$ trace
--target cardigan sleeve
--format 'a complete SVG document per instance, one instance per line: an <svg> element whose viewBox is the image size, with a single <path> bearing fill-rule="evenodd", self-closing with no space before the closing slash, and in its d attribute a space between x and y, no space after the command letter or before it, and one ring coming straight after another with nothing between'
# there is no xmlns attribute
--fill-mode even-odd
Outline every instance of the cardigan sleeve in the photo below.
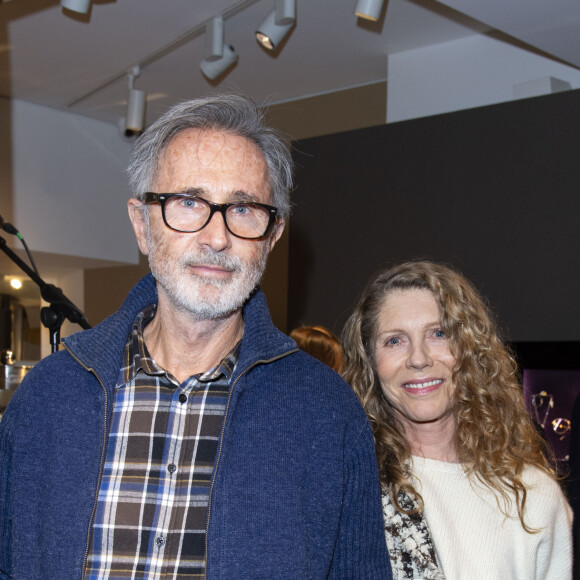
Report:
<svg viewBox="0 0 580 580"><path fill-rule="evenodd" d="M361 580L392 580L391 567L385 540L378 473L373 441L370 427L366 424L345 460L344 487L344 495L339 533L330 576L335 579L354 578Z"/></svg>
<svg viewBox="0 0 580 580"><path fill-rule="evenodd" d="M10 496L10 483L11 477L10 472L11 458L12 456L10 430L8 426L9 417L5 417L0 424L0 579L11 577L11 547L10 543L11 535Z"/></svg>

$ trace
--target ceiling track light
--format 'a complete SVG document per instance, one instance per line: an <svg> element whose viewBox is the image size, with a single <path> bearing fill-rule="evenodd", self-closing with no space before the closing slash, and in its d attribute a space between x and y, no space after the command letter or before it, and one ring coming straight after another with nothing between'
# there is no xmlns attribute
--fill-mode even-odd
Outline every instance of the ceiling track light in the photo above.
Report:
<svg viewBox="0 0 580 580"><path fill-rule="evenodd" d="M380 17L382 11L384 0L358 0L355 10L355 14L357 17L372 21L378 21Z"/></svg>
<svg viewBox="0 0 580 580"><path fill-rule="evenodd" d="M296 20L296 0L276 0L274 10L271 11L256 31L256 39L263 47L269 50L275 50L290 31L295 24Z"/></svg>
<svg viewBox="0 0 580 580"><path fill-rule="evenodd" d="M238 55L235 50L231 45L223 44L222 49L222 57L216 60L211 60L204 59L200 64L200 68L205 77L210 80L214 80L236 63L238 59Z"/></svg>
<svg viewBox="0 0 580 580"><path fill-rule="evenodd" d="M139 76L141 71L139 66L134 66L128 73L128 95L125 122L125 136L130 137L143 131L145 124L145 115L146 97L145 92L134 88L135 78Z"/></svg>
<svg viewBox="0 0 580 580"><path fill-rule="evenodd" d="M68 10L76 12L82 14L87 14L90 10L91 4L91 0L61 0L60 4L64 8Z"/></svg>
<svg viewBox="0 0 580 580"><path fill-rule="evenodd" d="M206 46L205 57L200 64L200 68L205 77L210 80L214 80L235 64L238 59L238 55L233 47L224 42L224 21L222 17L216 17L206 26Z"/></svg>

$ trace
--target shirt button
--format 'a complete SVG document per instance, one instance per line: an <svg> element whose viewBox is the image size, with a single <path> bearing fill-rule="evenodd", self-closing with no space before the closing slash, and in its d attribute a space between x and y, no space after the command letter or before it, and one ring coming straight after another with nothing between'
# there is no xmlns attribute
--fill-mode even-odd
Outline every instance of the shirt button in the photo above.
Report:
<svg viewBox="0 0 580 580"><path fill-rule="evenodd" d="M187 396L183 393L181 393L178 398L179 398L180 403L184 404L187 400Z"/></svg>
<svg viewBox="0 0 580 580"><path fill-rule="evenodd" d="M175 472L177 468L175 464L171 463L173 464L169 464L167 468L170 474Z"/></svg>
<svg viewBox="0 0 580 580"><path fill-rule="evenodd" d="M165 543L165 538L161 537L157 537L155 541L157 546L160 547L162 547Z"/></svg>

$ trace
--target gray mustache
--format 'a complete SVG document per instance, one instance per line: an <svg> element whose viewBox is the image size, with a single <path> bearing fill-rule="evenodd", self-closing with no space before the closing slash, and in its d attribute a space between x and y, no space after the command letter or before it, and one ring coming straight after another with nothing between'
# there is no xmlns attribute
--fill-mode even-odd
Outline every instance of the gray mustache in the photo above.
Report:
<svg viewBox="0 0 580 580"><path fill-rule="evenodd" d="M225 254L213 252L210 250L206 249L195 253L189 253L182 256L180 261L183 266L214 266L234 272L239 272L241 269L241 261L238 257L225 255Z"/></svg>

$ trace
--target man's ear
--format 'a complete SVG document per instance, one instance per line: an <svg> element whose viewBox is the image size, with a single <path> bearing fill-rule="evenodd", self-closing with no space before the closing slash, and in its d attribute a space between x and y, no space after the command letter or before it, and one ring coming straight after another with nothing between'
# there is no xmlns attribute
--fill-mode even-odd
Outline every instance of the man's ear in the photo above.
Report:
<svg viewBox="0 0 580 580"><path fill-rule="evenodd" d="M274 226L272 235L270 236L269 243L269 252L271 252L273 248L282 235L285 227L285 221L281 218L276 221Z"/></svg>
<svg viewBox="0 0 580 580"><path fill-rule="evenodd" d="M136 237L139 248L144 255L148 255L149 251L147 242L146 231L147 225L145 219L144 213L147 209L142 202L132 197L128 202L128 212Z"/></svg>

